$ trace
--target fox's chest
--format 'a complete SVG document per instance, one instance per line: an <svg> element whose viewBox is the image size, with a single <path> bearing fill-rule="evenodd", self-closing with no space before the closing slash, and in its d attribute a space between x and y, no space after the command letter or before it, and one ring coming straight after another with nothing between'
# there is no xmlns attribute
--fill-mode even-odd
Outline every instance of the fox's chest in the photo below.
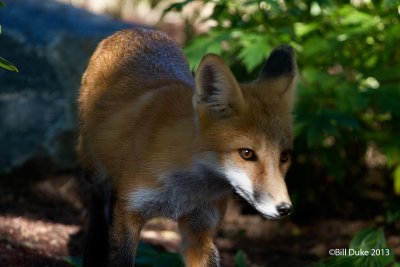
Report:
<svg viewBox="0 0 400 267"><path fill-rule="evenodd" d="M149 219L157 217L165 217L177 220L183 215L198 211L206 213L214 209L213 202L220 198L225 196L232 191L225 180L219 173L213 172L204 167L196 167L198 168L187 170L177 171L167 174L160 178L164 183L163 187L148 189L137 189L130 194L130 208L136 212L140 213L144 218Z"/></svg>

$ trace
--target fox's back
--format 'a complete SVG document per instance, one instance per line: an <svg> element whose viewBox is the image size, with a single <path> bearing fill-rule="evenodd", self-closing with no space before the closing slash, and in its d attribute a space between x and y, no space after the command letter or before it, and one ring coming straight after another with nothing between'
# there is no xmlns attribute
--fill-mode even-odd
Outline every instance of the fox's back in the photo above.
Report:
<svg viewBox="0 0 400 267"><path fill-rule="evenodd" d="M162 32L142 29L120 31L102 41L99 45L91 58L87 69L83 76L79 100L79 112L81 128L81 141L80 148L82 158L92 160L94 154L101 161L105 161L111 165L116 166L116 161L126 157L132 157L133 153L127 152L131 149L138 151L137 142L144 150L159 123L175 119L183 113L191 112L191 97L193 93L194 82L184 55L177 45ZM119 156L111 155L117 150ZM168 117L166 113L175 115ZM121 149L127 149L126 154ZM174 104L181 103L180 107Z"/></svg>
<svg viewBox="0 0 400 267"><path fill-rule="evenodd" d="M93 109L100 109L109 108L114 106L114 101L119 101L123 100L130 101L143 94L148 90L159 87L166 82L181 82L193 88L193 79L183 54L173 41L162 32L142 29L136 29L134 30L126 30L118 32L102 41L91 58L86 72L83 77L79 101L80 101L80 115L84 117L86 112L90 112Z"/></svg>

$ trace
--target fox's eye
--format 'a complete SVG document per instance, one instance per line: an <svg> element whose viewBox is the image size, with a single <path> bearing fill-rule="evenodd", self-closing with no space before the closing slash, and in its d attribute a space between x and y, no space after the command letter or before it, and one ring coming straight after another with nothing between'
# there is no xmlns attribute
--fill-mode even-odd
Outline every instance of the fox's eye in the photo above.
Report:
<svg viewBox="0 0 400 267"><path fill-rule="evenodd" d="M291 155L291 151L287 150L285 151L284 151L281 153L280 160L281 163L285 163L289 160Z"/></svg>
<svg viewBox="0 0 400 267"><path fill-rule="evenodd" d="M243 149L239 149L239 151L238 151L240 156L245 160L250 161L254 161L258 158L257 157L254 151L250 149L246 148L241 148Z"/></svg>

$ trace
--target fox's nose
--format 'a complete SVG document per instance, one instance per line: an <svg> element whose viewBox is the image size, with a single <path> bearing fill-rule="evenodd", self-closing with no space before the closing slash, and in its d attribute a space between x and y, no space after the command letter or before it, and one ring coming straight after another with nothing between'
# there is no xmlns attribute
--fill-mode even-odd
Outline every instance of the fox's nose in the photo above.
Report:
<svg viewBox="0 0 400 267"><path fill-rule="evenodd" d="M292 208L291 204L285 203L283 202L279 204L276 207L278 212L280 216L283 216L287 215L291 212Z"/></svg>

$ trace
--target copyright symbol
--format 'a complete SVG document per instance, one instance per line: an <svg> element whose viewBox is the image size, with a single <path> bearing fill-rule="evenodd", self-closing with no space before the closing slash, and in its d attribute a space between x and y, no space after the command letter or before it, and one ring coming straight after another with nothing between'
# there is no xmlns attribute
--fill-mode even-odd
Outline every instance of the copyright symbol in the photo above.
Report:
<svg viewBox="0 0 400 267"><path fill-rule="evenodd" d="M335 250L334 249L330 249L329 252L330 257L331 256L335 255Z"/></svg>

